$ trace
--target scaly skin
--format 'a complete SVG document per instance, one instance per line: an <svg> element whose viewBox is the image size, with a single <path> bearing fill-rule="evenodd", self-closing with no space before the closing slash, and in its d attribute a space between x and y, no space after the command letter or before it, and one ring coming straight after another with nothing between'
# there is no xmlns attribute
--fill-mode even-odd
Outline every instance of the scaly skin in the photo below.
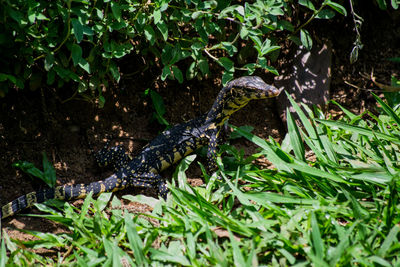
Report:
<svg viewBox="0 0 400 267"><path fill-rule="evenodd" d="M132 186L148 188L156 187L161 197L166 198L168 191L165 181L159 174L163 170L176 163L202 146L208 146L207 152L208 168L213 171L216 167L215 157L219 133L225 122L232 114L246 105L250 100L274 97L279 94L279 90L272 86L266 84L261 78L254 76L246 76L231 81L221 90L209 112L199 117L173 127L159 135L143 148L141 152L131 160L122 147L116 147L108 148L108 143L103 149L99 151L96 157L98 163L103 166L112 165L116 172L106 179L88 184L65 185L29 193L20 197L5 205L1 208L0 215L1 219L11 216L23 209L30 207L35 203L40 203L50 199L70 200L84 198L91 192L96 196L103 192L114 192Z"/></svg>

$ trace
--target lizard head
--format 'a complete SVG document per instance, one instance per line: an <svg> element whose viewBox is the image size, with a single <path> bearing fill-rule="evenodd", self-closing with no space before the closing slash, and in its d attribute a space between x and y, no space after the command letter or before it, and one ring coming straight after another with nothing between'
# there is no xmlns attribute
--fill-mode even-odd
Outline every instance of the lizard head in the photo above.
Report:
<svg viewBox="0 0 400 267"><path fill-rule="evenodd" d="M277 96L281 92L277 88L271 85L266 84L260 77L256 76L244 76L229 82L225 87L236 100L241 100L247 102L254 99L260 99L269 98Z"/></svg>
<svg viewBox="0 0 400 267"><path fill-rule="evenodd" d="M254 76L244 76L229 82L219 93L211 109L207 115L206 121L210 123L213 122L215 126L220 126L235 112L242 108L250 101L256 99L263 99L277 96L281 92L276 87L266 84L260 77Z"/></svg>

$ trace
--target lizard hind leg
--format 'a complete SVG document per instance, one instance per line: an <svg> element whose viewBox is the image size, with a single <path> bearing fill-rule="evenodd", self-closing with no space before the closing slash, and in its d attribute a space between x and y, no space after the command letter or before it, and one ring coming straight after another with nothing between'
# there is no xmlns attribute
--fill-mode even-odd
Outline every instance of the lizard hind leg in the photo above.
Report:
<svg viewBox="0 0 400 267"><path fill-rule="evenodd" d="M163 178L158 174L150 172L151 173L140 173L133 175L130 176L131 179L129 183L134 186L148 188L154 188L158 190L158 194L165 200L169 191L165 182Z"/></svg>

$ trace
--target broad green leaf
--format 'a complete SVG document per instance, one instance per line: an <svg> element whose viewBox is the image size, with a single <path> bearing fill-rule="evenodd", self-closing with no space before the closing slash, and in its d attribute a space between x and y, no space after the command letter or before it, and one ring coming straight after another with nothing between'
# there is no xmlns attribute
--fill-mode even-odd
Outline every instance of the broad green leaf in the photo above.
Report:
<svg viewBox="0 0 400 267"><path fill-rule="evenodd" d="M330 0L327 0L326 3L326 4L339 13L345 16L347 16L347 12L345 8L341 5Z"/></svg>
<svg viewBox="0 0 400 267"><path fill-rule="evenodd" d="M234 73L229 71L225 71L222 76L222 84L225 85L231 80L233 79L233 75Z"/></svg>
<svg viewBox="0 0 400 267"><path fill-rule="evenodd" d="M89 63L84 59L82 57L78 65L88 73L90 74L90 67Z"/></svg>
<svg viewBox="0 0 400 267"><path fill-rule="evenodd" d="M118 2L114 1L112 1L110 2L112 13L113 15L116 20L119 21L121 20L121 7Z"/></svg>
<svg viewBox="0 0 400 267"><path fill-rule="evenodd" d="M154 44L156 40L156 36L154 31L152 27L153 26L147 25L144 28L144 34L146 38L150 43L151 45L155 45Z"/></svg>
<svg viewBox="0 0 400 267"><path fill-rule="evenodd" d="M39 178L43 180L44 175L42 171L35 167L34 164L26 161L18 161L18 162L11 164L14 165L12 166L20 169L26 173L27 173L35 177Z"/></svg>
<svg viewBox="0 0 400 267"><path fill-rule="evenodd" d="M154 24L158 24L160 22L161 18L161 11L158 9L157 9L153 11L153 14Z"/></svg>
<svg viewBox="0 0 400 267"><path fill-rule="evenodd" d="M163 20L159 21L156 25L159 31L160 31L164 41L167 41L168 37L168 28L167 24L163 21L161 21Z"/></svg>
<svg viewBox="0 0 400 267"><path fill-rule="evenodd" d="M82 41L83 37L83 27L79 20L75 18L72 18L71 21L73 27L74 35L78 44Z"/></svg>
<svg viewBox="0 0 400 267"><path fill-rule="evenodd" d="M198 64L199 68L203 75L209 74L210 73L209 69L209 65L208 61L204 59L200 59L198 62Z"/></svg>
<svg viewBox="0 0 400 267"><path fill-rule="evenodd" d="M316 16L315 18L322 19L331 19L335 16L335 12L334 12L330 9L324 8L326 9L321 10Z"/></svg>
<svg viewBox="0 0 400 267"><path fill-rule="evenodd" d="M46 179L44 180L48 186L52 188L55 186L56 182L56 173L55 169L51 163L52 162L49 162L45 153L43 151L42 155L43 173L43 177Z"/></svg>
<svg viewBox="0 0 400 267"><path fill-rule="evenodd" d="M301 5L305 6L311 10L316 11L316 10L311 0L300 0L297 2Z"/></svg>
<svg viewBox="0 0 400 267"><path fill-rule="evenodd" d="M161 80L163 81L168 77L172 77L172 75L171 71L170 66L164 66L163 71L162 69Z"/></svg>
<svg viewBox="0 0 400 267"><path fill-rule="evenodd" d="M120 78L120 73L118 68L115 62L114 61L110 61L109 67L110 73L111 71L112 77L116 80L114 81L119 82Z"/></svg>
<svg viewBox="0 0 400 267"><path fill-rule="evenodd" d="M44 67L46 71L50 71L51 67L52 68L55 61L55 59L53 54L50 53L46 55L44 62Z"/></svg>
<svg viewBox="0 0 400 267"><path fill-rule="evenodd" d="M78 65L80 62L82 58L82 47L81 49L80 45L74 43L72 46L71 51L71 53L73 61L74 66Z"/></svg>
<svg viewBox="0 0 400 267"><path fill-rule="evenodd" d="M313 43L311 36L307 30L303 29L301 29L300 32L300 39L302 44L307 50L311 50Z"/></svg>
<svg viewBox="0 0 400 267"><path fill-rule="evenodd" d="M226 57L222 57L218 59L218 62L222 67L223 65L224 69L228 72L232 72L233 74L234 70L234 65L233 61Z"/></svg>
<svg viewBox="0 0 400 267"><path fill-rule="evenodd" d="M178 80L179 83L182 83L183 81L183 75L181 71L177 66L173 65L171 66L174 77Z"/></svg>
<svg viewBox="0 0 400 267"><path fill-rule="evenodd" d="M148 264L145 256L143 252L143 242L140 237L136 229L137 228L136 224L132 221L131 216L126 210L124 217L124 219L126 226L126 231L131 249L132 250L135 257L135 261L139 266L143 266Z"/></svg>
<svg viewBox="0 0 400 267"><path fill-rule="evenodd" d="M156 112L161 116L163 116L165 113L166 112L164 102L162 98L156 91L152 90L150 90L150 96L152 100L153 105Z"/></svg>

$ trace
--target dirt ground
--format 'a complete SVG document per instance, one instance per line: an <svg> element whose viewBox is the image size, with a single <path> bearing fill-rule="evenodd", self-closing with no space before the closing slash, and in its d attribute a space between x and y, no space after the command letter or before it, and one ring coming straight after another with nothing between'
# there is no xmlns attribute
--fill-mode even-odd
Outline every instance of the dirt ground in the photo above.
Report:
<svg viewBox="0 0 400 267"><path fill-rule="evenodd" d="M104 108L98 109L97 105L77 98L67 101L70 91L47 89L31 92L27 90L19 91L10 91L5 98L0 100L0 204L3 205L19 196L46 187L43 183L26 175L12 167L12 163L21 160L29 161L40 167L44 151L56 168L58 185L66 184L87 183L106 178L111 173L97 167L89 151L89 146L85 138L86 133L94 147L100 148L107 134L134 138L118 140L133 154L154 137L164 128L152 119L153 110L151 100L142 93L149 88L154 89L163 97L166 109L165 117L172 125L195 117L207 111L221 87L218 75L199 81L185 81L183 85L173 81L160 81L158 75L160 70L152 69L133 75L128 75L136 70L132 66L144 65L138 58L128 58L121 62L122 82L116 87L110 87L103 90L106 101ZM360 113L366 109L375 111L375 103L367 88L378 89L370 80L362 77L360 73L370 74L373 69L378 81L389 84L391 75L399 76L400 66L386 59L400 56L400 16L395 12L381 11L372 5L358 11L364 20L361 31L364 47L360 52L359 60L351 66L349 62L349 56L355 37L353 30L353 22L350 15L330 22L316 21L308 25L315 36L329 39L333 45L331 98L356 113ZM254 133L266 139L269 135L278 140L285 136L285 128L276 111L276 103L272 100L253 102L233 116L230 122L235 125L250 125L255 127ZM27 239L31 238L13 228L55 232L64 231L60 227L44 219L16 216L2 221L2 226L12 238ZM238 140L233 143L238 147L246 149L247 154L254 152L255 146L245 140ZM123 194L133 194L144 193L155 197L155 192L146 192L137 188L124 190ZM190 178L200 178L200 171L194 166L189 173ZM273 82L273 75L264 73L256 73L269 82ZM329 111L334 118L341 115L337 108L330 106ZM285 60L283 55L275 66L278 70ZM219 73L220 69L216 66L212 66L213 73ZM167 172L164 176L168 179L171 174ZM33 208L25 213L36 212Z"/></svg>

